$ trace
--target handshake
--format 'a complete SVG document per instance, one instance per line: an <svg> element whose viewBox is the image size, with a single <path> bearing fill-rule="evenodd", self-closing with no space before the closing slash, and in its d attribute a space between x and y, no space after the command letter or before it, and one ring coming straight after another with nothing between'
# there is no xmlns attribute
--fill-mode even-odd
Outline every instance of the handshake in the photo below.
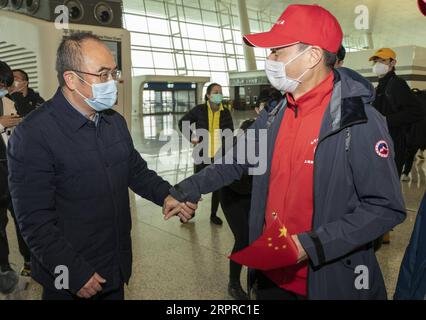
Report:
<svg viewBox="0 0 426 320"><path fill-rule="evenodd" d="M195 211L198 207L198 205L193 203L189 202L184 203L177 200L170 195L164 200L163 209L163 213L165 221L175 216L179 217L182 223L186 223L194 217Z"/></svg>

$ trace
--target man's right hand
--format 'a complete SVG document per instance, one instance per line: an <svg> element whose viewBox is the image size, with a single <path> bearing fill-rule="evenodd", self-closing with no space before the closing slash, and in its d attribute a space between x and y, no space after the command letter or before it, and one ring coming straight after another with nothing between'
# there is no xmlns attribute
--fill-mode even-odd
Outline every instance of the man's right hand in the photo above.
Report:
<svg viewBox="0 0 426 320"><path fill-rule="evenodd" d="M15 127L23 120L17 115L6 115L0 117L0 124L5 128L10 128Z"/></svg>
<svg viewBox="0 0 426 320"><path fill-rule="evenodd" d="M99 274L95 273L85 285L85 286L78 291L77 295L80 299L81 298L89 299L97 294L102 291L102 284L106 283L106 280L102 278Z"/></svg>

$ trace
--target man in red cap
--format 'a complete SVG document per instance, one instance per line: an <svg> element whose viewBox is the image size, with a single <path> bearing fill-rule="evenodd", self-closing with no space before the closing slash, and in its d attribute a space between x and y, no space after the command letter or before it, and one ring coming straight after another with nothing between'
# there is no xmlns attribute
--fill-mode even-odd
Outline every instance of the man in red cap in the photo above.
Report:
<svg viewBox="0 0 426 320"><path fill-rule="evenodd" d="M328 11L318 5L290 5L269 32L245 36L244 40L249 45L270 49L271 53L266 61L265 70L272 85L283 93L284 100L271 112L263 111L251 129L257 138L253 140L248 134L238 139L237 144L249 144L248 148L259 150L260 132L267 129L267 173L254 176L250 217L250 243L254 242L278 219L286 228L286 232L292 236L298 251L298 264L284 267L262 272L250 270L249 278L258 299L387 299L386 291L381 272L374 253L373 241L405 219L405 209L393 156L392 143L383 117L371 106L374 96L374 89L370 82L354 71L344 68L334 69L337 54L342 42L342 30L336 18ZM253 168L249 161L242 163L237 147L230 151L234 159L234 164L215 164L176 185L171 191L171 195L180 201L197 201L200 196L240 178L241 174ZM174 215L173 206L165 206L166 219Z"/></svg>

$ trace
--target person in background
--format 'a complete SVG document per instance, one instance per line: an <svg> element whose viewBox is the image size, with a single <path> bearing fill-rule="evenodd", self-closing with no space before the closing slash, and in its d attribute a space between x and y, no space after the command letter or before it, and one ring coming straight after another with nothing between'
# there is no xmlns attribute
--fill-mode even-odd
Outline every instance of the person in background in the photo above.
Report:
<svg viewBox="0 0 426 320"><path fill-rule="evenodd" d="M259 114L264 108L267 112L271 112L278 104L283 98L283 96L279 91L272 87L271 88L262 90L258 98L258 102L256 107L255 108L256 113Z"/></svg>
<svg viewBox="0 0 426 320"><path fill-rule="evenodd" d="M20 69L13 70L14 82L10 88L8 97L15 102L15 105L19 115L22 117L24 117L44 103L44 99L36 92L33 89L29 88L29 76L24 70Z"/></svg>
<svg viewBox="0 0 426 320"><path fill-rule="evenodd" d="M7 278L11 284L16 277L16 273L12 268L9 261L9 245L6 230L8 219L7 212L8 210L15 221L16 232L18 240L19 250L24 259L24 265L21 271L21 276L30 276L30 252L22 236L15 218L15 214L9 192L8 180L7 153L8 142L13 130L22 120L17 114L14 102L7 98L8 88L12 86L14 80L12 71L8 65L4 62L0 61L0 132L1 136L0 143L0 177L1 181L0 208L0 272L3 279Z"/></svg>
<svg viewBox="0 0 426 320"><path fill-rule="evenodd" d="M191 125L194 124L196 129L204 129L209 131L209 141L208 156L212 163L215 153L223 147L223 142L220 137L220 132L227 129L233 131L234 127L231 112L223 106L223 97L221 84L213 83L207 87L205 98L205 103L197 106L191 110L180 119L178 124L180 131L184 133L186 131L190 132L190 136L184 137L195 145L201 142L203 140L196 138L196 130L194 134L191 130L183 130L184 123ZM217 216L217 212L220 201L220 194L218 190L212 193L210 222L216 225L222 225L223 223L221 219ZM194 170L196 174L209 164L204 163L200 164L195 164ZM202 153L199 157L203 157Z"/></svg>
<svg viewBox="0 0 426 320"><path fill-rule="evenodd" d="M409 131L407 141L407 149L403 172L401 179L402 181L407 182L411 180L409 175L411 171L414 161L416 155L418 151L421 156L426 147L426 116L424 119L412 125ZM418 97L418 100L422 107L426 110L426 93L416 88L411 91Z"/></svg>
<svg viewBox="0 0 426 320"><path fill-rule="evenodd" d="M336 56L337 58L335 65L335 68L338 68L343 66L346 54L346 50L344 46L342 45L339 49Z"/></svg>
<svg viewBox="0 0 426 320"><path fill-rule="evenodd" d="M395 74L395 67L397 63L396 54L391 48L381 48L368 60L373 62L373 72L379 77L379 83L376 89L376 97L373 105L387 120L388 128L394 144L395 154L395 160L399 177L401 176L407 149L407 132L409 127L415 123L422 120L425 116L425 112L418 101L405 80Z"/></svg>
<svg viewBox="0 0 426 320"><path fill-rule="evenodd" d="M226 219L233 235L235 240L231 254L232 254L243 249L249 245L249 228L248 219L250 210L252 183L252 177L248 175L243 175L240 180L236 181L231 184L220 189L220 203ZM240 278L242 269L243 266L231 260L229 262L229 277L228 292L230 296L237 300L248 300L248 296L241 286ZM240 134L246 131L255 121L255 119L248 119L243 122L240 127Z"/></svg>

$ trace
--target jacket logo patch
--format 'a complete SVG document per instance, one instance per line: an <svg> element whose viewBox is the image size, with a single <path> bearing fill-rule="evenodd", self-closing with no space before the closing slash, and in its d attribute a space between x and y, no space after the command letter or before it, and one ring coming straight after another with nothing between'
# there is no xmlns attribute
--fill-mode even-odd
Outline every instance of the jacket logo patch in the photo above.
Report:
<svg viewBox="0 0 426 320"><path fill-rule="evenodd" d="M389 147L386 141L382 140L378 142L375 147L375 150L378 155L383 158L388 158L389 156Z"/></svg>

